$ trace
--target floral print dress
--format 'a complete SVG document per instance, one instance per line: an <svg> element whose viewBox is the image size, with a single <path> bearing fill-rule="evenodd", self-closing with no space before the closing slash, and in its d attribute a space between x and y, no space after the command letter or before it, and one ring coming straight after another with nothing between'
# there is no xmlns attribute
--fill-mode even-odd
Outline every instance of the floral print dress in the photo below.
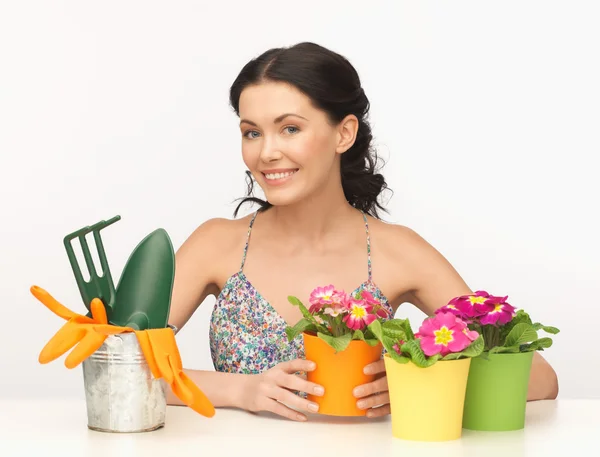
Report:
<svg viewBox="0 0 600 457"><path fill-rule="evenodd" d="M211 316L209 332L211 357L216 371L233 373L256 374L263 372L282 362L304 357L303 337L299 335L289 343L285 330L287 323L271 305L253 286L243 272L252 228L257 212L255 212L250 222L240 270L228 279L216 301ZM365 290L371 293L381 303L391 316L394 314L388 300L372 280L371 253L367 218L363 212L363 217L366 229L367 247L368 279L359 286L353 293Z"/></svg>

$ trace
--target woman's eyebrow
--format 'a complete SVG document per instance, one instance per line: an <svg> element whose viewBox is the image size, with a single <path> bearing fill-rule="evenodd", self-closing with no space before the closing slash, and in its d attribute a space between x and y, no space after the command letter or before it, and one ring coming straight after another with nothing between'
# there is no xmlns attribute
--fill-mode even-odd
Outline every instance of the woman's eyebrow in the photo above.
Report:
<svg viewBox="0 0 600 457"><path fill-rule="evenodd" d="M304 117L294 113L286 113L281 115L274 119L274 123L276 124L280 122L286 118L286 117L293 116L298 117L307 121L309 120L305 118ZM249 124L256 127L257 125L256 123L247 119L241 119L240 124L245 123Z"/></svg>

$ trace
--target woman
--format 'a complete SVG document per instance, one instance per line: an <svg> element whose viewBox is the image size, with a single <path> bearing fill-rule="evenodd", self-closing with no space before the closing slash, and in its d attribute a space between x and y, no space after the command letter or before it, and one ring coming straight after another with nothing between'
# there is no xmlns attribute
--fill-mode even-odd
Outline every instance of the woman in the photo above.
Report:
<svg viewBox="0 0 600 457"><path fill-rule="evenodd" d="M251 411L269 411L293 420L306 420L305 412L315 412L318 406L292 392L322 394L322 387L310 383L297 373L314 369L311 361L304 360L301 337L289 344L284 333L286 323L293 324L301 317L298 309L287 302L287 296L308 297L314 286L332 284L347 291L366 288L382 301L392 314L404 302L412 303L428 315L457 296L473 292L443 256L411 229L380 221L378 197L387 186L382 175L376 173L371 130L366 118L370 106L356 71L344 57L312 43L302 43L289 48L271 49L245 66L231 87L230 101L240 121L243 160L255 182L263 189L268 203L252 197L252 180L247 200L260 203L260 210L238 220L212 219L199 226L176 253L176 279L169 323L180 329L209 294L218 297L211 317L210 346L216 372L185 370L217 407L236 407ZM356 389L357 402L370 418L390 414L389 399L383 360L366 367L365 372L378 375L375 381ZM554 369L536 352L529 387L529 400L556 398L558 387ZM181 404L177 398L170 394L168 403Z"/></svg>

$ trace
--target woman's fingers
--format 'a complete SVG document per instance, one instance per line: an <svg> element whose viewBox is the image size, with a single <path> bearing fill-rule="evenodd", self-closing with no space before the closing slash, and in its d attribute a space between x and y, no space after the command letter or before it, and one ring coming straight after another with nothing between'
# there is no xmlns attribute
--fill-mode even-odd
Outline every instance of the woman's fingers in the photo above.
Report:
<svg viewBox="0 0 600 457"><path fill-rule="evenodd" d="M367 410L367 417L372 418L390 414L390 408L389 404L390 400L388 388L387 377L384 375L371 382L356 387L353 393L358 400L357 407L363 410ZM380 371L379 361L364 368L371 373L384 373Z"/></svg>
<svg viewBox="0 0 600 457"><path fill-rule="evenodd" d="M301 359L296 359L281 363L259 375L248 378L247 400L243 404L244 409L252 411L269 411L280 416L296 421L306 421L307 417L303 412L318 412L318 405L295 392L307 393L315 395L323 395L324 391L323 387L308 381L298 373L313 371L316 367L314 362Z"/></svg>
<svg viewBox="0 0 600 457"><path fill-rule="evenodd" d="M384 360L379 360L377 361L372 363L365 366L363 370L364 373L368 375L374 375L385 372L385 364Z"/></svg>
<svg viewBox="0 0 600 457"><path fill-rule="evenodd" d="M296 421L306 421L307 419L306 415L294 410L279 402L273 399L270 399L267 404L265 409L273 413L291 420Z"/></svg>
<svg viewBox="0 0 600 457"><path fill-rule="evenodd" d="M301 371L307 372L312 371L316 368L316 364L314 362L303 359L294 359L294 360L283 362L277 365L280 370L286 373L293 373Z"/></svg>
<svg viewBox="0 0 600 457"><path fill-rule="evenodd" d="M367 411L367 417L372 418L381 417L387 415L391 413L391 409L389 404L379 407L373 408Z"/></svg>
<svg viewBox="0 0 600 457"><path fill-rule="evenodd" d="M390 403L389 392L381 392L383 393L376 394L362 399L357 402L357 407L364 410L367 409L385 405Z"/></svg>
<svg viewBox="0 0 600 457"><path fill-rule="evenodd" d="M384 376L369 383L361 385L356 387L353 392L355 397L360 398L367 397L380 392L388 391L387 376Z"/></svg>
<svg viewBox="0 0 600 457"><path fill-rule="evenodd" d="M282 373L278 381L278 385L287 389L294 391L303 392L314 395L318 396L322 396L324 393L324 388L316 383L310 382L298 375L292 374Z"/></svg>
<svg viewBox="0 0 600 457"><path fill-rule="evenodd" d="M295 409L300 411L304 411L314 413L318 411L319 406L315 403L296 394L285 388L278 386L274 386L272 392L269 396L274 399L291 407Z"/></svg>

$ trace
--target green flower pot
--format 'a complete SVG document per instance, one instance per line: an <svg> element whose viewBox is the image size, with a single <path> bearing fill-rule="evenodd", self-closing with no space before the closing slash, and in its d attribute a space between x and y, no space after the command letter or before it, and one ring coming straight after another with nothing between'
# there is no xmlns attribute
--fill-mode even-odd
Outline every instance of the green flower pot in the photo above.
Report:
<svg viewBox="0 0 600 457"><path fill-rule="evenodd" d="M485 354L472 359L467 386L463 418L463 428L471 430L484 431L510 431L523 429L525 424L525 415L529 380L534 352L523 353Z"/></svg>

